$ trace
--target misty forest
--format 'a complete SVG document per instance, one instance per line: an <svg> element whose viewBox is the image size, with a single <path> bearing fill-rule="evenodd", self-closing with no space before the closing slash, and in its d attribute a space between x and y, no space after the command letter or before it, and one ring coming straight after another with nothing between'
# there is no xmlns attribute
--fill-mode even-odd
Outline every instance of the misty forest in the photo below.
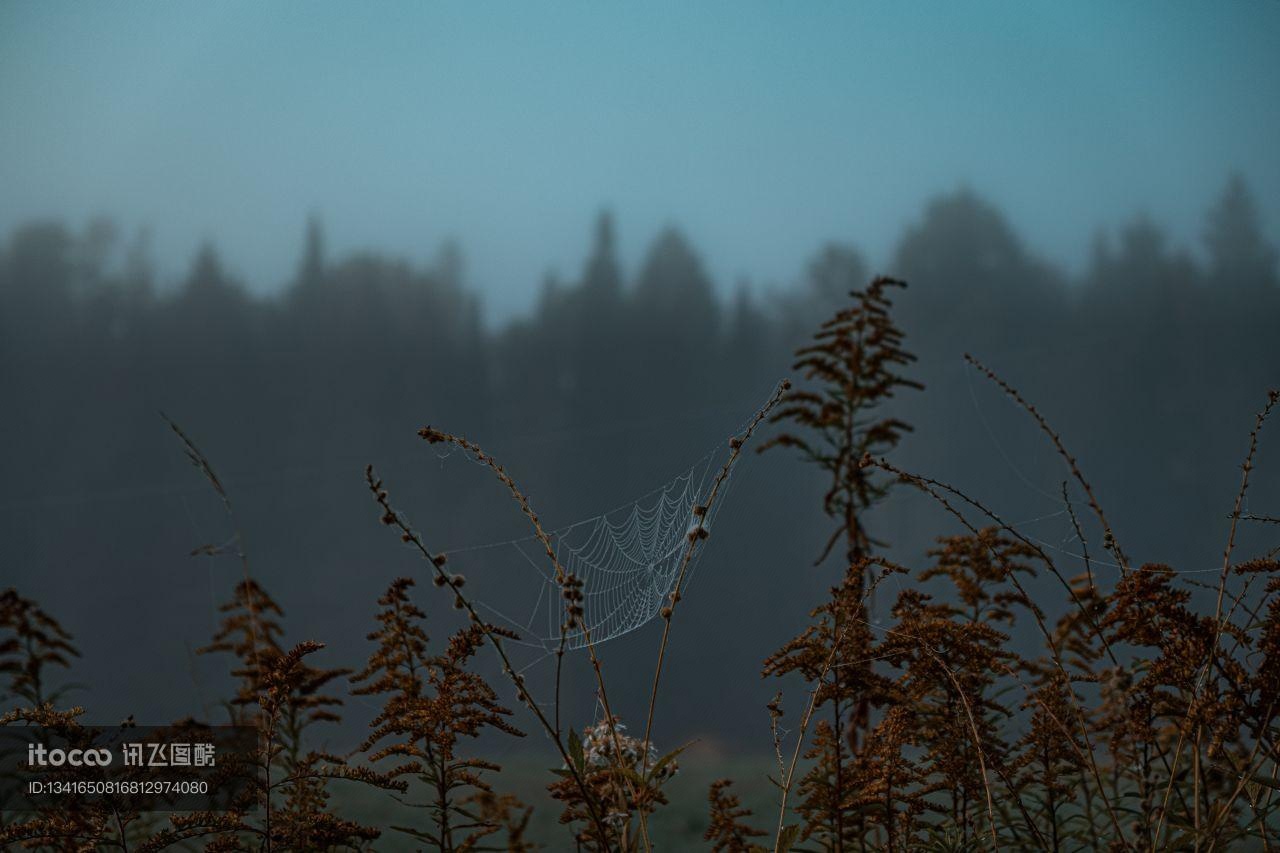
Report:
<svg viewBox="0 0 1280 853"><path fill-rule="evenodd" d="M840 850L879 849L1270 849L1277 842L1280 580L1274 537L1280 497L1264 425L1280 375L1280 282L1258 204L1245 179L1233 177L1204 216L1201 245L1176 246L1149 216L1099 233L1083 273L1044 261L995 206L968 188L935 197L904 232L884 269L873 269L853 242L822 245L790 284L766 288L710 280L696 246L675 226L658 233L635 265L620 262L610 213L584 225L581 269L546 277L532 315L489 324L460 246L447 243L426 266L375 251L332 254L319 218L301 226L296 274L276 296L255 295L213 243L200 248L181 282L159 281L144 240L123 237L109 220L32 222L9 234L0 254L0 513L4 519L0 654L9 725L78 726L191 719L259 726L262 750L245 803L225 812L127 813L100 803L5 815L0 834L10 844L49 849Z"/></svg>

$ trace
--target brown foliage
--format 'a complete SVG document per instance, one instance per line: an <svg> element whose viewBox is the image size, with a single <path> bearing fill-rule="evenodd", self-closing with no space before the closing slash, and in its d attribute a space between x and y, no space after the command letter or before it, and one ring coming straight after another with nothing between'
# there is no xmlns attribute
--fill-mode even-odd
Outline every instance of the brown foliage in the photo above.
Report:
<svg viewBox="0 0 1280 853"><path fill-rule="evenodd" d="M44 669L49 666L68 667L71 659L80 655L71 642L71 635L52 617L30 600L19 595L16 589L10 588L0 592L0 678L7 680L6 693L36 707L44 705L50 698L44 680Z"/></svg>
<svg viewBox="0 0 1280 853"><path fill-rule="evenodd" d="M498 765L478 759L460 757L456 751L459 738L476 738L486 727L520 737L524 734L507 721L512 712L498 703L496 693L482 678L465 667L485 643L485 632L475 623L452 635L443 654L429 654L424 612L413 603L408 594L414 582L406 577L395 580L378 602L384 608L377 616L380 627L367 637L378 644L365 667L351 677L356 695L384 695L384 709L370 722L373 731L360 748L374 764L388 758L405 761L390 772L390 777L419 776L431 793L429 830L403 829L415 837L445 851L471 848L483 837L510 823L514 802L499 803L481 774L502 769ZM460 799L468 788L502 818L502 824L473 816Z"/></svg>
<svg viewBox="0 0 1280 853"><path fill-rule="evenodd" d="M823 324L811 345L798 350L795 367L811 385L788 390L771 422L789 423L799 431L780 433L760 447L761 452L777 446L794 448L829 475L829 484L823 503L825 513L839 522L818 559L823 560L842 537L846 540L846 564L852 564L869 554L873 541L860 514L886 495L891 484L878 479L857 464L867 455L880 455L895 447L912 426L895 417L878 415L876 411L902 388L922 389L922 385L901 372L916 359L903 346L904 335L891 319L892 289L906 287L904 282L879 276L864 289L850 292L852 303Z"/></svg>
<svg viewBox="0 0 1280 853"><path fill-rule="evenodd" d="M744 821L753 815L751 809L742 807L739 797L728 790L734 784L728 779L719 779L711 785L708 793L710 823L702 838L711 843L713 853L748 853L766 849L750 840L765 836L766 832L754 828Z"/></svg>

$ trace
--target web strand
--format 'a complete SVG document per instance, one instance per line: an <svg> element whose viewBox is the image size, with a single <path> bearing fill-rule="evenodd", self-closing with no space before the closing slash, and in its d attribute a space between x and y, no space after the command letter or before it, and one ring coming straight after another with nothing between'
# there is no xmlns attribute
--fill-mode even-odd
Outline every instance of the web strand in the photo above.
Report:
<svg viewBox="0 0 1280 853"><path fill-rule="evenodd" d="M593 644L603 643L636 630L656 617L671 591L701 511L706 513L702 526L709 530L723 500L704 510L721 450L711 451L665 483L634 500L602 514L547 532L557 560L565 571L583 580L582 624L564 633L565 650L584 649L588 636ZM498 623L519 633L521 644L548 652L559 648L564 611L561 590L535 536L447 549L449 559L483 560L485 566L477 572L503 588L477 597L477 605ZM696 552L685 575L687 581L697 562ZM499 596L506 604L501 609L493 604Z"/></svg>

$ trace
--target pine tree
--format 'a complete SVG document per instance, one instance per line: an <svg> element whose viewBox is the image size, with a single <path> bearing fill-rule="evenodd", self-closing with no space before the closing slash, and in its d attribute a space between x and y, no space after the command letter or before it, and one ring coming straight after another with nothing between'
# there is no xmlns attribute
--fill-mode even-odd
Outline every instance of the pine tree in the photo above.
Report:
<svg viewBox="0 0 1280 853"><path fill-rule="evenodd" d="M312 291L321 285L325 272L325 241L323 228L318 216L313 215L308 219L305 236L305 243L294 286L300 291L305 292Z"/></svg>
<svg viewBox="0 0 1280 853"><path fill-rule="evenodd" d="M1209 277L1214 286L1247 289L1276 286L1277 251L1266 240L1262 232L1258 208L1252 193L1240 175L1232 175L1218 201L1209 213L1204 237L1210 256Z"/></svg>

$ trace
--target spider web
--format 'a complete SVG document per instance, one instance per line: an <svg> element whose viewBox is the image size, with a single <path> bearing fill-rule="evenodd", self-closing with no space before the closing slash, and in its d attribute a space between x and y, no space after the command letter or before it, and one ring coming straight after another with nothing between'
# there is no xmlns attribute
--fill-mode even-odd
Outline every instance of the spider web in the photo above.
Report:
<svg viewBox="0 0 1280 853"><path fill-rule="evenodd" d="M704 506L719 468L720 449L708 453L656 489L609 511L547 532L551 546L564 571L583 580L582 624L564 633L565 649L572 650L612 640L638 629L658 615L674 585L698 522L697 509ZM484 553L483 565L468 574L469 580L481 576L481 586L500 588L482 591L473 601L494 622L517 631L520 643L550 652L559 648L565 603L543 543L534 535L521 538L447 550L448 559L470 562ZM709 531L727 492L730 477L722 483L715 503L706 509L701 526ZM689 581L702 548L696 548L685 571L685 585Z"/></svg>

